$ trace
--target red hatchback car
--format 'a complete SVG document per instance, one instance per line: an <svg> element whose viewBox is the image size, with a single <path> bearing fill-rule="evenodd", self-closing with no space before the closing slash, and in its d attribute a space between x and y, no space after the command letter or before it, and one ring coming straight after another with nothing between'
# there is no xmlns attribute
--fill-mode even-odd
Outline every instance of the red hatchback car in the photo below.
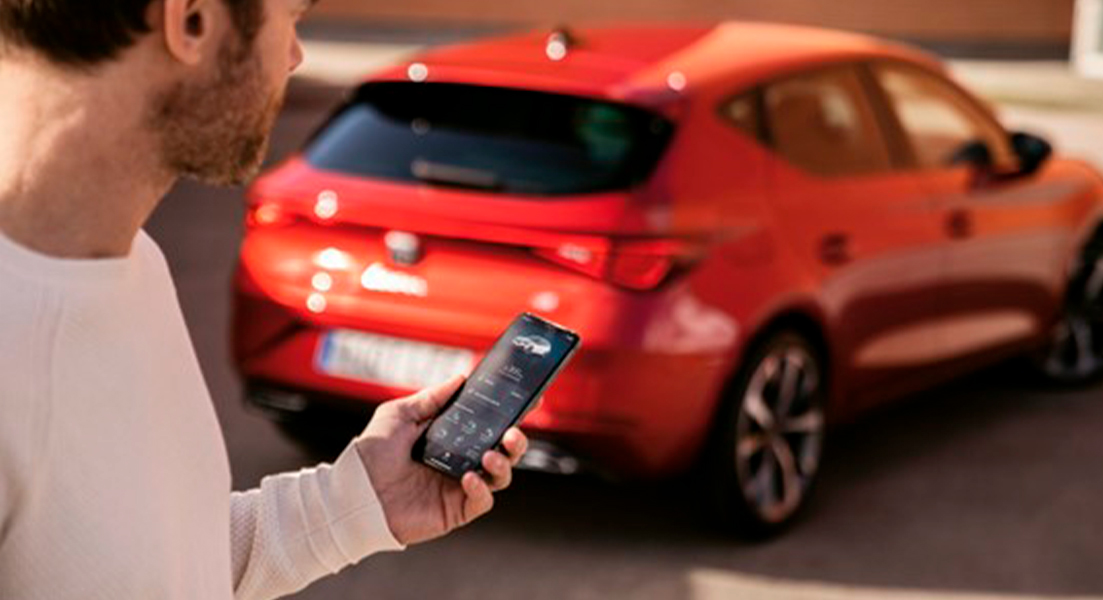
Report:
<svg viewBox="0 0 1103 600"><path fill-rule="evenodd" d="M363 82L299 154L258 180L249 191L248 221L236 282L235 356L252 401L289 417L322 402L374 405L469 370L516 314L530 310L581 333L584 347L523 426L537 443L525 464L560 473L590 468L637 476L660 476L703 464L720 512L747 534L769 534L787 524L805 502L816 478L827 423L1012 354L1033 354L1042 372L1062 381L1087 381L1103 367L1098 301L1103 284L1103 180L1085 163L1053 158L1048 144L1035 136L1006 132L988 107L952 81L936 59L893 43L839 32L762 24L728 23L713 27L615 27L535 33L433 50Z"/></svg>

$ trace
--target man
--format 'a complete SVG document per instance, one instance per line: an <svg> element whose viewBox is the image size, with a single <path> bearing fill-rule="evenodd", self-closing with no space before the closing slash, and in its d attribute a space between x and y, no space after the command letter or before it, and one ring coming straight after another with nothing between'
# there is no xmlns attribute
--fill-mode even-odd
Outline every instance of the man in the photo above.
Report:
<svg viewBox="0 0 1103 600"><path fill-rule="evenodd" d="M463 379L387 404L332 465L266 478L258 489L232 494L225 445L185 327L162 253L140 228L179 175L220 184L243 183L257 172L290 74L303 58L294 27L312 2L303 0L0 0L0 598L67 600L271 598L289 594L374 552L399 548L441 536L487 512L528 442L514 429L503 440L507 455L491 451L483 459L487 479L471 473L457 483L409 460L411 445Z"/></svg>

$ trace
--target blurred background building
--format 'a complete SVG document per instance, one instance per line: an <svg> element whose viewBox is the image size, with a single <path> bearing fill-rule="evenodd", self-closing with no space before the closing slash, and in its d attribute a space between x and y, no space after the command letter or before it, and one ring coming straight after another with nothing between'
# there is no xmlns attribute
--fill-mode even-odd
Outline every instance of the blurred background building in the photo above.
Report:
<svg viewBox="0 0 1103 600"><path fill-rule="evenodd" d="M318 17L343 20L352 19L407 26L451 28L495 24L504 28L588 21L623 20L666 20L709 21L732 19L777 21L855 30L916 42L944 53L960 56L1006 58L1068 58L1072 43L1077 0L657 0L559 0L553 1L519 0L405 0L401 1L327 0L317 7ZM1102 0L1079 0L1081 4L1097 8ZM1098 31L1103 25L1096 15L1093 27Z"/></svg>
<svg viewBox="0 0 1103 600"><path fill-rule="evenodd" d="M1074 63L1079 71L1084 75L1103 79L1103 0L1078 0L1076 7L1073 52Z"/></svg>

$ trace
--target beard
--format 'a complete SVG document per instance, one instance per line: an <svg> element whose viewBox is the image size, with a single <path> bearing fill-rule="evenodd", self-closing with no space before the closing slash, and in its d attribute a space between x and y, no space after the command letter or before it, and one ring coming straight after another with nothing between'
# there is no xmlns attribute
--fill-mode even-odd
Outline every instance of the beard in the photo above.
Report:
<svg viewBox="0 0 1103 600"><path fill-rule="evenodd" d="M233 35L220 49L214 74L200 80L176 82L154 100L151 126L159 138L163 164L173 175L191 178L212 185L228 186L245 184L259 173L268 149L271 133L284 100L284 90L271 91L266 87L260 57L250 46Z"/></svg>

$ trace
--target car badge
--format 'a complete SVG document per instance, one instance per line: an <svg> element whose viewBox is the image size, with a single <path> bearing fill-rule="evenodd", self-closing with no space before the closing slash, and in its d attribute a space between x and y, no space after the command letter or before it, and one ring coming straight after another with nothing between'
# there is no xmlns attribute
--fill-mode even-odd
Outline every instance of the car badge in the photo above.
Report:
<svg viewBox="0 0 1103 600"><path fill-rule="evenodd" d="M425 279L411 274L391 270L379 262L375 262L368 267L361 276L361 284L363 288L370 291L402 295L421 298L427 297L429 292L428 283Z"/></svg>
<svg viewBox="0 0 1103 600"><path fill-rule="evenodd" d="M422 247L420 239L417 235L400 231L391 231L386 234L384 241L388 251L389 258L393 264L401 266L412 266L422 259Z"/></svg>

